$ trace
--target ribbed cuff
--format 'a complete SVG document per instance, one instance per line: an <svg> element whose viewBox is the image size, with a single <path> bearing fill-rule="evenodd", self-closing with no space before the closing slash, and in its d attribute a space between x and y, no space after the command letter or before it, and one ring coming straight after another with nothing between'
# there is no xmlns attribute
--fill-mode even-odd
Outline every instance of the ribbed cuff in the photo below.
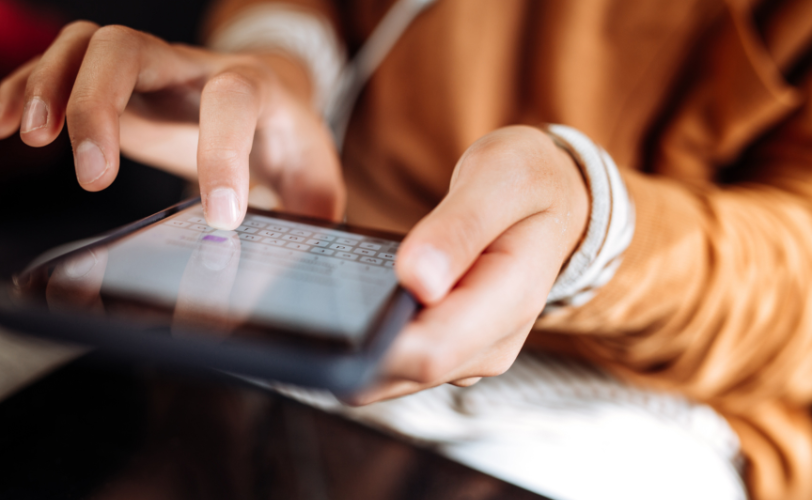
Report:
<svg viewBox="0 0 812 500"><path fill-rule="evenodd" d="M591 194L591 211L585 237L560 274L548 296L546 313L563 306L579 306L588 302L599 288L609 282L617 270L634 234L635 220L634 206L629 196L624 183L613 160L603 149L596 145L585 135L573 128L561 125L548 125L545 130L557 144L569 153L582 171Z"/></svg>

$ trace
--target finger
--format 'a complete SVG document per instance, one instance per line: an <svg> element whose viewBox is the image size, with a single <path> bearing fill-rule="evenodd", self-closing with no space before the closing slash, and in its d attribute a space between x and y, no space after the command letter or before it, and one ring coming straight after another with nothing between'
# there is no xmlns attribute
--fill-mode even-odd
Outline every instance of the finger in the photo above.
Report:
<svg viewBox="0 0 812 500"><path fill-rule="evenodd" d="M344 394L336 395L337 398L345 404L352 406L363 406L377 402L393 399L418 392L430 388L430 386L409 380L399 379L385 379L358 393L354 394Z"/></svg>
<svg viewBox="0 0 812 500"><path fill-rule="evenodd" d="M280 193L282 204L287 212L339 221L343 217L346 203L346 194L338 155L331 135L322 122L283 92L277 90L269 110L261 119L257 133L260 140L255 142L256 149L252 153L252 164L271 165L271 171L263 173L262 169L254 169L260 178L264 177Z"/></svg>
<svg viewBox="0 0 812 500"><path fill-rule="evenodd" d="M435 387L440 383L419 383L411 380L399 379L387 379L376 384L372 387L356 394L350 395L343 395L339 397L342 402L351 406L363 406L378 402L397 398L412 394ZM480 381L483 377L471 377L448 382L458 387L470 387Z"/></svg>
<svg viewBox="0 0 812 500"><path fill-rule="evenodd" d="M508 231L483 253L468 273L441 303L423 310L396 340L385 364L384 377L411 380L426 384L434 384L474 377L485 377L500 374L510 366L518 353L535 319L543 309L547 294L558 273L558 267L548 265L556 250L547 240L556 233L556 223L544 214L538 214L519 223Z"/></svg>
<svg viewBox="0 0 812 500"><path fill-rule="evenodd" d="M207 223L215 228L230 230L239 226L246 213L249 181L249 161L259 114L266 103L262 83L263 76L258 68L244 66L227 69L211 78L202 91L200 109L200 134L198 150L198 171L202 202Z"/></svg>
<svg viewBox="0 0 812 500"><path fill-rule="evenodd" d="M31 73L39 60L39 58L35 58L18 69L0 83L0 139L6 138L13 134L19 127L23 109L23 97L28 79Z"/></svg>
<svg viewBox="0 0 812 500"><path fill-rule="evenodd" d="M25 105L20 124L20 132L23 142L31 146L38 147L49 144L58 136L63 127L66 107L72 88L86 51L89 41L98 28L97 24L87 21L77 21L63 28L58 37L42 56L40 60L31 73L25 89L25 94L21 98Z"/></svg>
<svg viewBox="0 0 812 500"><path fill-rule="evenodd" d="M195 50L181 50L149 35L122 26L107 26L97 30L90 40L67 105L66 118L74 151L77 179L85 190L96 191L106 188L116 177L119 164L119 117L124 110L133 92L149 92L159 90L169 85L192 82L204 76L210 69L205 65L200 65Z"/></svg>
<svg viewBox="0 0 812 500"><path fill-rule="evenodd" d="M557 178L550 173L560 161L560 152L543 132L529 127L508 127L488 135L473 145L462 157L456 168L449 193L441 203L409 233L399 251L397 270L401 282L425 304L434 304L439 301L489 244L507 228L533 214L542 212L551 206L557 186L553 184Z"/></svg>
<svg viewBox="0 0 812 500"><path fill-rule="evenodd" d="M458 387L469 387L474 385L483 379L481 377L470 377L452 381L450 383Z"/></svg>

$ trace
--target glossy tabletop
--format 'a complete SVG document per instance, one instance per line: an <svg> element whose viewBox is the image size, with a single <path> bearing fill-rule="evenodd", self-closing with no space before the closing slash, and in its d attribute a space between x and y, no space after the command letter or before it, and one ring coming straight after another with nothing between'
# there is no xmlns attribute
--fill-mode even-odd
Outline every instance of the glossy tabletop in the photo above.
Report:
<svg viewBox="0 0 812 500"><path fill-rule="evenodd" d="M191 377L141 365L100 361L98 355L90 355L65 367L0 403L0 499L218 499L387 500L408 499L529 500L541 497L441 457L431 451L274 394L211 375Z"/></svg>

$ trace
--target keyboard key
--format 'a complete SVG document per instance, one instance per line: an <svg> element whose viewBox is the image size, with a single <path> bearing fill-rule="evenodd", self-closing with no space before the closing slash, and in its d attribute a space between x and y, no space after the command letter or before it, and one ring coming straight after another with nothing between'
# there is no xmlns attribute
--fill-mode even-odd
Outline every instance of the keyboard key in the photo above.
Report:
<svg viewBox="0 0 812 500"><path fill-rule="evenodd" d="M251 220L244 222L244 225L259 228L263 228L267 225L266 224L259 222Z"/></svg>
<svg viewBox="0 0 812 500"><path fill-rule="evenodd" d="M330 248L340 251L344 252L353 250L352 249L352 247L345 245L336 243L331 245L330 244Z"/></svg>
<svg viewBox="0 0 812 500"><path fill-rule="evenodd" d="M314 247L310 249L310 252L319 254L324 255L333 255L336 251L328 249L318 247Z"/></svg>
<svg viewBox="0 0 812 500"><path fill-rule="evenodd" d="M321 247L327 247L331 244L329 243L330 242L313 239L311 239L307 241L308 244Z"/></svg>
<svg viewBox="0 0 812 500"><path fill-rule="evenodd" d="M282 238L289 241L300 243L306 241L306 238L300 236L296 236L291 234L289 234L282 237Z"/></svg>
<svg viewBox="0 0 812 500"><path fill-rule="evenodd" d="M283 240L271 238L266 238L261 241L265 243L277 246L283 246L287 244L288 242Z"/></svg>
<svg viewBox="0 0 812 500"><path fill-rule="evenodd" d="M303 244L299 243L288 243L285 248L290 248L302 251L306 251L312 248L308 245Z"/></svg>
<svg viewBox="0 0 812 500"><path fill-rule="evenodd" d="M262 230L257 233L257 234L265 237L274 238L280 238L282 235L282 233L269 231L267 230Z"/></svg>
<svg viewBox="0 0 812 500"><path fill-rule="evenodd" d="M166 221L166 225L168 225L179 228L185 228L190 226L190 224L191 223L182 221L175 219L174 219L167 222Z"/></svg>
<svg viewBox="0 0 812 500"><path fill-rule="evenodd" d="M395 263L394 261L387 261L383 264L387 267L394 267Z"/></svg>
<svg viewBox="0 0 812 500"><path fill-rule="evenodd" d="M359 262L364 262L364 263L380 265L384 262L383 260L370 257L361 257Z"/></svg>
<svg viewBox="0 0 812 500"><path fill-rule="evenodd" d="M237 228L236 231L241 232L252 234L252 233L256 233L259 229L243 225Z"/></svg>
<svg viewBox="0 0 812 500"><path fill-rule="evenodd" d="M262 238L260 236L252 234L244 233L243 233L239 235L240 239L241 239L249 241L260 241Z"/></svg>
<svg viewBox="0 0 812 500"><path fill-rule="evenodd" d="M312 236L312 232L310 232L302 230L291 230L289 234L306 237Z"/></svg>
<svg viewBox="0 0 812 500"><path fill-rule="evenodd" d="M359 246L366 249L375 250L379 250L381 249L381 245L376 244L368 242L361 242Z"/></svg>
<svg viewBox="0 0 812 500"><path fill-rule="evenodd" d="M270 231L281 232L279 233L284 233L288 232L290 228L282 226L276 225L268 225L266 229Z"/></svg>
<svg viewBox="0 0 812 500"><path fill-rule="evenodd" d="M336 237L323 234L315 234L313 237L314 239L326 241L334 241Z"/></svg>
<svg viewBox="0 0 812 500"><path fill-rule="evenodd" d="M390 260L394 260L395 258L395 254L385 253L379 253L378 256L379 257L383 259Z"/></svg>
<svg viewBox="0 0 812 500"><path fill-rule="evenodd" d="M188 219L188 222L195 224L206 224L206 220L204 218L200 217L193 217Z"/></svg>
<svg viewBox="0 0 812 500"><path fill-rule="evenodd" d="M374 256L375 252L372 250L361 248L358 248L354 249L354 253L356 253L367 256Z"/></svg>
<svg viewBox="0 0 812 500"><path fill-rule="evenodd" d="M339 238L335 241L338 243L344 245L354 246L360 243L356 240L354 240L346 238Z"/></svg>
<svg viewBox="0 0 812 500"><path fill-rule="evenodd" d="M334 255L337 257L350 260L356 260L359 256L354 254L343 252L338 252Z"/></svg>
<svg viewBox="0 0 812 500"><path fill-rule="evenodd" d="M206 232L210 232L214 230L214 228L201 224L195 224L191 226L190 225L190 229L197 231Z"/></svg>

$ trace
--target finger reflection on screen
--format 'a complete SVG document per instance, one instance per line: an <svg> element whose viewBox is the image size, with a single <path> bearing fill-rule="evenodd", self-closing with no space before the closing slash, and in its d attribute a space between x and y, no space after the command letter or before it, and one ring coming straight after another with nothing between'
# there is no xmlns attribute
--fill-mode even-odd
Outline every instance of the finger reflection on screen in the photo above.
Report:
<svg viewBox="0 0 812 500"><path fill-rule="evenodd" d="M217 231L217 234L207 234L199 240L188 261L181 279L172 321L173 334L183 335L185 331L201 329L215 331L228 331L234 326L230 314L230 297L239 267L241 247L237 234L232 231Z"/></svg>
<svg viewBox="0 0 812 500"><path fill-rule="evenodd" d="M237 233L230 231L219 231L201 237L186 266L180 284L172 324L173 333L177 335L185 335L189 330L228 333L245 321L252 313L258 299L267 289L273 279L272 274L257 271L241 259L243 250Z"/></svg>
<svg viewBox="0 0 812 500"><path fill-rule="evenodd" d="M75 310L79 309L102 314L104 310L100 294L108 258L107 250L103 248L94 248L80 251L66 258L56 265L47 285L46 292L46 300L51 310Z"/></svg>

